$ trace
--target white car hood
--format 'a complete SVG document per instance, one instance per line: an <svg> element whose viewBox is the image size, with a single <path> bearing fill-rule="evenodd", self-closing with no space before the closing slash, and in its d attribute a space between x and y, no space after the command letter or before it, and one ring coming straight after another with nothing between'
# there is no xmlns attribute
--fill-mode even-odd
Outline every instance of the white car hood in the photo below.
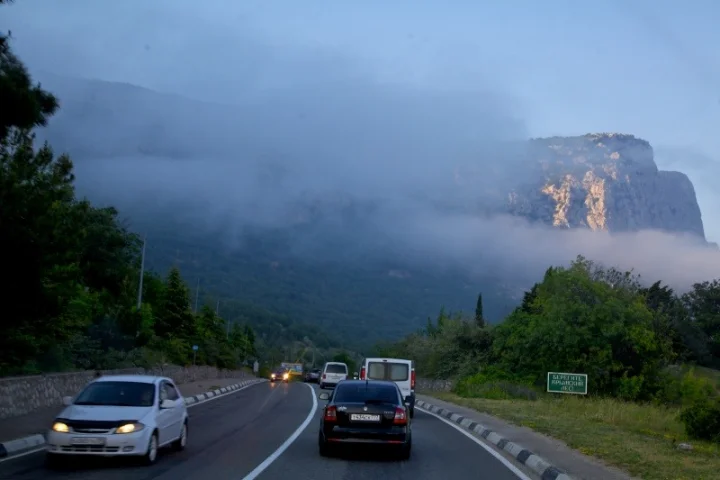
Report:
<svg viewBox="0 0 720 480"><path fill-rule="evenodd" d="M152 411L152 407L137 407L115 406L96 406L72 405L65 408L57 417L72 420L118 421L123 420L140 420Z"/></svg>

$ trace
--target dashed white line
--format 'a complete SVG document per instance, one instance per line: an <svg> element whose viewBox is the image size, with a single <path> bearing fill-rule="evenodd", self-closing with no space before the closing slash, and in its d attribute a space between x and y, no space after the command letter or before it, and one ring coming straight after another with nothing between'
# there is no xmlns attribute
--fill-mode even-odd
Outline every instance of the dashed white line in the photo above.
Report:
<svg viewBox="0 0 720 480"><path fill-rule="evenodd" d="M313 419L317 410L318 404L314 388L308 384L303 384L309 387L313 403L312 408L305 420L285 442L252 471L242 479L245 480L252 480L256 478L272 464L293 443L307 427Z"/></svg>

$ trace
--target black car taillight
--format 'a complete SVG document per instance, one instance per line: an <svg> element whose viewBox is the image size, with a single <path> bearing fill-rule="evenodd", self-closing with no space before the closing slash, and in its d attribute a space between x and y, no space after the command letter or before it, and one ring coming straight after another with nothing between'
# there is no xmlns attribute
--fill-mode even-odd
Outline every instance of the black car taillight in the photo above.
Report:
<svg viewBox="0 0 720 480"><path fill-rule="evenodd" d="M337 421L337 414L336 407L334 406L329 406L325 408L324 417L324 421L329 422L333 422Z"/></svg>
<svg viewBox="0 0 720 480"><path fill-rule="evenodd" d="M395 412L394 421L393 419L393 424L398 425L406 425L407 423L407 417L405 409L401 407L396 407Z"/></svg>

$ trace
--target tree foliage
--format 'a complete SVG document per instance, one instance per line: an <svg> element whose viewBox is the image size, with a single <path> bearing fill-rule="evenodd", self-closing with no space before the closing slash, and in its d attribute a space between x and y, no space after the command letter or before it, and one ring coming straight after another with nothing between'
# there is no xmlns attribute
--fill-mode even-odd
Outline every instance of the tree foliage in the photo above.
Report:
<svg viewBox="0 0 720 480"><path fill-rule="evenodd" d="M0 36L0 205L0 237L3 247L5 285L0 294L8 312L0 319L0 375L77 368L104 368L145 364L163 361L185 364L192 362L192 345L198 345L197 362L233 369L255 354L255 334L248 326L236 322L230 326L207 307L196 315L190 308L187 288L176 268L164 280L152 273L144 273L144 302L138 310L136 303L139 274L140 239L121 223L114 207L99 208L75 195L73 165L69 155L56 155L48 144L37 146L33 128L45 125L58 106L56 98L33 82L26 68L10 49L9 36Z"/></svg>
<svg viewBox="0 0 720 480"><path fill-rule="evenodd" d="M589 374L589 394L608 395L630 400L648 400L681 402L690 390L707 391L688 378L676 386L668 375L670 365L681 363L692 363L707 367L720 366L720 281L698 283L687 293L678 296L672 289L658 281L647 286L632 272L608 268L580 256L569 267L549 267L541 281L525 292L521 304L499 325L491 327L477 321L478 314L466 319L461 313L449 317L442 308L437 319L429 320L426 328L394 344L381 346L382 353L415 359L419 376L441 378L472 378L506 382L513 380L542 390L549 370Z"/></svg>
<svg viewBox="0 0 720 480"><path fill-rule="evenodd" d="M477 325L482 328L485 324L483 312L483 306L482 293L479 293L477 299L474 318Z"/></svg>

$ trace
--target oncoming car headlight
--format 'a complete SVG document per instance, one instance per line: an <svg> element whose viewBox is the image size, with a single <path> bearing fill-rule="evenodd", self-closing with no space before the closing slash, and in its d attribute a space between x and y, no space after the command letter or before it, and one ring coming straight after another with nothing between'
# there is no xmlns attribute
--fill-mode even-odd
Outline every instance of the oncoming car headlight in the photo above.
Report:
<svg viewBox="0 0 720 480"><path fill-rule="evenodd" d="M116 429L115 434L126 434L136 432L141 430L145 427L142 423L134 422L132 423L128 423L121 426Z"/></svg>
<svg viewBox="0 0 720 480"><path fill-rule="evenodd" d="M283 379L286 380L289 378L289 374L288 373L284 373L283 375Z"/></svg>
<svg viewBox="0 0 720 480"><path fill-rule="evenodd" d="M276 377L276 374L272 373L274 374L271 374L271 377L274 378Z"/></svg>
<svg viewBox="0 0 720 480"><path fill-rule="evenodd" d="M59 422L55 422L52 426L52 430L56 432L63 433L67 433L69 432L69 428L65 423Z"/></svg>

